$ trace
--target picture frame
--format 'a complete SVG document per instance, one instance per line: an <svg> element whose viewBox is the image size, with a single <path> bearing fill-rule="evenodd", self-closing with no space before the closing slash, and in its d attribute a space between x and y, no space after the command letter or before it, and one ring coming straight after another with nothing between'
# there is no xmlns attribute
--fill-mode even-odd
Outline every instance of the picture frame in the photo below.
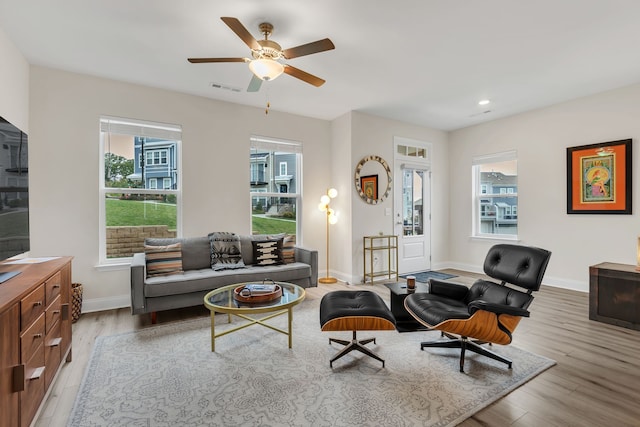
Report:
<svg viewBox="0 0 640 427"><path fill-rule="evenodd" d="M632 139L614 141L573 147L567 147L567 214L632 214Z"/></svg>
<svg viewBox="0 0 640 427"><path fill-rule="evenodd" d="M378 175L377 174L373 175L362 176L360 179L360 184L362 191L367 198L374 200L378 199Z"/></svg>

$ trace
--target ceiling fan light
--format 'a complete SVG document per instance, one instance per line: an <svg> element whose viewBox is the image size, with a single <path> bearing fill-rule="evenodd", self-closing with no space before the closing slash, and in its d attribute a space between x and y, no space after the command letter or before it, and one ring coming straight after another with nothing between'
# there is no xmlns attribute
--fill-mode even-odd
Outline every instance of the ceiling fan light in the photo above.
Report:
<svg viewBox="0 0 640 427"><path fill-rule="evenodd" d="M280 63L274 60L263 58L261 59L257 59L250 61L249 66L254 75L262 80L267 81L272 80L278 77L284 70L284 66Z"/></svg>

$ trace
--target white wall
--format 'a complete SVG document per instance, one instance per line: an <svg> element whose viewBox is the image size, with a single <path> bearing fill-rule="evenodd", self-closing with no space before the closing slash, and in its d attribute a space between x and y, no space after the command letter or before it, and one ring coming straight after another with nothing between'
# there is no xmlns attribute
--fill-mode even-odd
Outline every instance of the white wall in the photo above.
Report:
<svg viewBox="0 0 640 427"><path fill-rule="evenodd" d="M248 234L250 227L250 203L248 193L248 168L237 166L247 164L249 152L249 137L254 134L303 142L304 165L302 214L304 218L300 242L305 246L320 248L324 238L324 217L318 216L317 199L326 189L326 174L330 167L330 122L270 111L266 116L263 109L221 102L199 97L40 67L32 67L30 85L30 153L32 256L71 255L75 257L73 264L73 280L84 284L85 310L129 305L129 270L100 271L95 268L98 262L99 116L107 115L178 124L183 127L183 235L188 236L204 235L213 231L231 231Z"/></svg>
<svg viewBox="0 0 640 427"><path fill-rule="evenodd" d="M540 246L553 252L545 278L545 283L584 291L588 291L588 266L606 261L635 264L637 238L640 233L638 206L640 187L638 180L638 150L637 141L640 136L640 85L634 85L500 120L452 132L450 138L451 225L449 229L451 265L463 268L478 269L492 241L475 241L469 238L471 231L471 160L473 156L517 149L518 157L518 193L519 197L518 218L519 236L524 244ZM633 215L567 215L566 210L566 147L633 138Z"/></svg>
<svg viewBox="0 0 640 427"><path fill-rule="evenodd" d="M398 136L429 143L433 145L432 170L432 220L431 224L432 266L437 269L448 257L448 243L449 187L447 182L449 166L449 152L446 132L364 114L352 112L351 180L350 178L352 213L352 237L353 255L351 259L351 268L352 282L360 283L363 278L363 236L369 235L390 234L394 233L393 215L386 216L387 207L393 212L393 193L384 201L376 205L370 205L364 202L354 190L353 173L358 162L365 156L374 154L383 157L393 170L394 166L394 137Z"/></svg>
<svg viewBox="0 0 640 427"><path fill-rule="evenodd" d="M351 272L353 248L351 236L352 232L352 200L350 195L353 191L353 173L351 165L351 145L352 137L351 133L352 113L350 112L332 121L331 162L330 177L327 177L327 186L332 186L338 190L338 196L332 201L331 205L338 215L338 222L330 227L330 275L344 281L349 282L353 280ZM325 268L318 273L322 277L327 275ZM326 254L321 254L320 259L326 259Z"/></svg>
<svg viewBox="0 0 640 427"><path fill-rule="evenodd" d="M7 37L0 27L0 60L1 64L0 69L0 116L14 125L29 135L29 64L12 42Z"/></svg>

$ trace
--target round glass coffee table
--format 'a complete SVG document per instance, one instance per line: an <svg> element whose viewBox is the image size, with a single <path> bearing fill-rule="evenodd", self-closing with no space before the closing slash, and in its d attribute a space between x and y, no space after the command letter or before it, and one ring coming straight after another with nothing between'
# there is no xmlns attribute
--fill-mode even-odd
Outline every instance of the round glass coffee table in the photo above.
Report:
<svg viewBox="0 0 640 427"><path fill-rule="evenodd" d="M282 297L269 302L255 303L237 301L234 297L234 290L240 286L255 282L233 284L216 289L205 295L204 304L211 312L211 352L215 351L215 339L225 335L253 325L258 324L288 336L288 346L292 349L292 308L304 300L305 296L305 289L295 284L283 282L273 282L282 287ZM248 322L216 334L215 329L215 313L226 313L230 324L232 315L239 317L248 321ZM264 322L288 312L288 329L284 330ZM271 313L264 317L256 318L255 315Z"/></svg>

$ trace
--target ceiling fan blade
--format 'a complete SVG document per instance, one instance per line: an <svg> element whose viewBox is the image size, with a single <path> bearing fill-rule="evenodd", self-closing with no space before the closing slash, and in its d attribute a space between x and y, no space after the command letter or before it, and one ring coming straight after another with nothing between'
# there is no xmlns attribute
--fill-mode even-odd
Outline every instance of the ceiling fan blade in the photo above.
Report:
<svg viewBox="0 0 640 427"><path fill-rule="evenodd" d="M245 62L249 61L248 58L188 58L189 63L208 63L229 62Z"/></svg>
<svg viewBox="0 0 640 427"><path fill-rule="evenodd" d="M257 41L238 19L231 17L221 17L221 20L244 41L244 43L252 49L257 50L261 49L261 47Z"/></svg>
<svg viewBox="0 0 640 427"><path fill-rule="evenodd" d="M325 82L325 80L294 67L288 65L284 65L284 73L288 74L294 77L304 81L317 87L322 86Z"/></svg>
<svg viewBox="0 0 640 427"><path fill-rule="evenodd" d="M253 75L251 80L247 89L247 92L258 92L260 88L263 81L259 78L257 76Z"/></svg>
<svg viewBox="0 0 640 427"><path fill-rule="evenodd" d="M298 57L316 53L334 49L335 47L331 40L327 38L320 40L306 44L291 48L283 50L283 55L286 59L290 59Z"/></svg>

